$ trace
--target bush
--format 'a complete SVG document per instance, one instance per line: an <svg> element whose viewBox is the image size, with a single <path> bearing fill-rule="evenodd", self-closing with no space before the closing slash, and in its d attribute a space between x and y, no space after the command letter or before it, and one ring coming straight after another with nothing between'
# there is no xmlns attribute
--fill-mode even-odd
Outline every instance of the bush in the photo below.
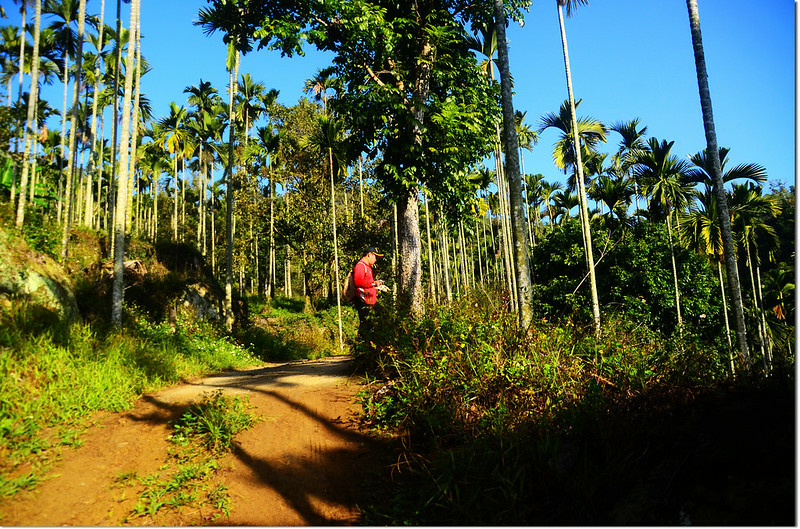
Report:
<svg viewBox="0 0 800 529"><path fill-rule="evenodd" d="M365 420L377 428L401 433L405 449L399 460L405 462L390 504L369 511L367 522L379 524L442 524L457 525L555 523L586 524L604 520L592 500L608 494L600 475L628 487L624 447L619 438L640 418L648 417L654 402L669 401L671 393L708 387L726 377L726 358L699 336L686 334L683 341L665 337L641 323L621 316L605 316L601 336L595 337L593 327L566 320L561 323L538 321L524 334L517 327L515 315L502 306L492 307L483 293L473 293L451 304L434 308L416 322L394 320L382 326L374 348L362 350L359 357L380 380L359 395Z"/></svg>
<svg viewBox="0 0 800 529"><path fill-rule="evenodd" d="M632 227L621 236L593 224L593 234L599 302L603 313L612 314L669 336L677 327L677 316L671 258L666 226L643 222ZM588 278L578 289L578 283L586 274L586 262L583 251L581 230L578 221L569 221L541 235L531 259L535 281L533 289L534 305L539 316L558 319L571 318L584 323L593 321ZM716 273L705 259L675 244L674 249L678 273L684 328L686 332L699 334L708 340L718 336L723 325L720 292Z"/></svg>

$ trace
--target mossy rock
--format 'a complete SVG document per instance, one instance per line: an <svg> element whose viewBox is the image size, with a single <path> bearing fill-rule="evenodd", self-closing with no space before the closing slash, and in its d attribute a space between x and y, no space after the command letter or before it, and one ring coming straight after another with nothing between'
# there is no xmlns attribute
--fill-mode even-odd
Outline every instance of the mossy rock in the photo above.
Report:
<svg viewBox="0 0 800 529"><path fill-rule="evenodd" d="M59 318L70 323L75 322L81 319L72 283L62 267L50 257L32 250L24 240L4 230L0 230L0 293L0 297L4 302L1 306L5 307L17 303L23 303L44 308L58 315Z"/></svg>

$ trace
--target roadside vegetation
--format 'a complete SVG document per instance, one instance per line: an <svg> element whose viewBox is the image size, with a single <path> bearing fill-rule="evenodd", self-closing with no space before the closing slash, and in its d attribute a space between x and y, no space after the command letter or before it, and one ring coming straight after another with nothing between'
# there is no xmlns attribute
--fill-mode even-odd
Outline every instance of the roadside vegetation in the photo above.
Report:
<svg viewBox="0 0 800 529"><path fill-rule="evenodd" d="M303 300L279 297L267 302L257 299L243 300L241 305L254 312L231 334L218 325L179 311L171 322L168 309L174 305L174 291L181 285L209 278L164 268L159 276L155 248L142 241L138 247L147 268L156 276L130 288L130 297L139 301L127 304L123 328L117 331L109 321L104 286L91 271L98 255L92 251L101 244L98 234L83 229L74 233L74 257L67 265L76 271L71 278L76 286L82 320L74 324L60 319L58 314L23 299L6 298L0 317L0 499L34 487L47 475L63 449L80 446L82 433L93 425L93 413L99 411L119 412L131 408L144 393L212 373L277 361L322 357L338 352L335 320L328 310L305 314ZM224 417L229 410L241 415L240 405L216 396L205 408L216 412L191 418L198 410L189 410L175 438L186 440L198 433L216 437L210 443L211 453L229 444L235 429L216 431L215 419ZM14 243L24 252L52 253L53 235L37 228L34 220L24 235ZM145 503L137 514L153 511L155 503Z"/></svg>
<svg viewBox="0 0 800 529"><path fill-rule="evenodd" d="M395 321L357 356L374 380L360 395L365 420L374 430L400 436L402 447L389 473L375 485L374 501L364 514L369 525L590 525L787 523L793 519L793 472L785 470L794 450L794 357L777 358L771 377L730 377L726 347L702 337L702 327L684 330L684 335L653 330L628 313L608 317L598 338L589 319L567 318L554 322L540 317L527 332L521 332L496 291L481 291L433 309L415 323Z"/></svg>
<svg viewBox="0 0 800 529"><path fill-rule="evenodd" d="M251 426L259 419L249 412L247 398L223 396L221 389L205 395L202 401L194 404L173 424L174 433L169 437L174 446L169 453L169 460L154 473L142 476L135 470L121 474L117 480L117 486L134 488L138 494L138 501L129 514L123 519L123 523L133 523L138 518L146 518L150 523L157 522L159 514L189 506L205 511L203 518L212 523L230 514L231 499L227 491L227 486L216 475L220 467L219 457L233 450L233 439L237 433Z"/></svg>

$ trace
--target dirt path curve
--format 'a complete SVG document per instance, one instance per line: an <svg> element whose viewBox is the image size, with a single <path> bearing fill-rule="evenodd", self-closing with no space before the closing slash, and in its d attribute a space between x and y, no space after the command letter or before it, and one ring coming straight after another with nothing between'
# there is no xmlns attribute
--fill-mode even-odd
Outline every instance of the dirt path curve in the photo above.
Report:
<svg viewBox="0 0 800 529"><path fill-rule="evenodd" d="M253 411L265 419L237 436L235 451L221 460L220 471L215 478L227 485L231 501L230 516L213 518L212 508L172 510L155 518L133 517L128 525L255 525L264 526L352 524L359 522L359 505L365 477L381 464L375 442L359 429L354 419L354 396L361 387L358 378L352 375L352 361L347 357L334 357L321 360L291 362L220 374L146 395L128 412L101 415L96 426L86 433L81 448L66 451L54 470L56 476L40 484L34 491L21 493L0 507L0 526L78 526L121 525L137 502L136 492L114 484L122 473L136 471L141 476L157 471L168 460L170 421L177 419L190 403L219 388L229 395L248 395Z"/></svg>

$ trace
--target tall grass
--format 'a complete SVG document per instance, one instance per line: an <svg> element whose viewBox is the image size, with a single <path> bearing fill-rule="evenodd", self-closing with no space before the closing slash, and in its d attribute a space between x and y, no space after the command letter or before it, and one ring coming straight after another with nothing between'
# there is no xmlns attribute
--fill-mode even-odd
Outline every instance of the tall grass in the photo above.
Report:
<svg viewBox="0 0 800 529"><path fill-rule="evenodd" d="M635 457L636 424L647 422L649 413L684 391L698 390L724 380L726 352L689 336L680 341L622 319L605 321L601 337L595 337L592 329L567 320L556 323L538 321L524 333L517 328L515 316L503 307L495 306L480 293L432 310L415 322L397 320L391 314L372 346L361 350L360 360L382 381L360 394L365 419L378 428L391 429L402 436L405 449L393 472L395 487L383 496L393 499L367 511L368 522L378 524L504 524L603 523L604 507L595 503L608 495L609 487L629 483L629 458Z"/></svg>

